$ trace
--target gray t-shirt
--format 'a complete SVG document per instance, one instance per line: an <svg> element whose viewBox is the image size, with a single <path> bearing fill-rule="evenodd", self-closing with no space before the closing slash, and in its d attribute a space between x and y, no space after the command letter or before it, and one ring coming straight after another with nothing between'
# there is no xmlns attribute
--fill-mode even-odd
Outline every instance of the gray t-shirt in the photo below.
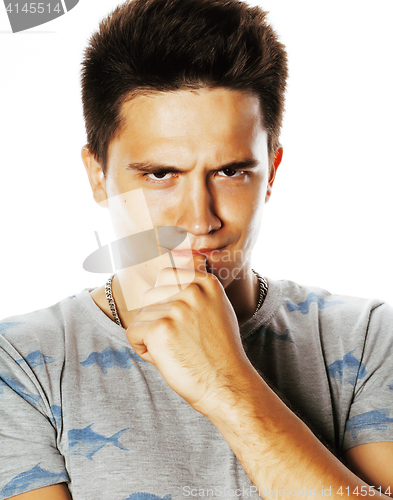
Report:
<svg viewBox="0 0 393 500"><path fill-rule="evenodd" d="M228 445L214 425L169 388L155 368L138 357L127 341L124 329L113 322L99 309L86 289L75 296L69 297L46 309L7 319L0 323L0 500L50 484L66 482L74 500L175 500L194 496L258 498L247 476ZM334 452L339 454L350 448L364 443L393 440L393 309L380 301L333 295L323 289L301 286L289 281L269 281L269 292L260 312L241 327L244 348L254 366L285 401Z"/></svg>

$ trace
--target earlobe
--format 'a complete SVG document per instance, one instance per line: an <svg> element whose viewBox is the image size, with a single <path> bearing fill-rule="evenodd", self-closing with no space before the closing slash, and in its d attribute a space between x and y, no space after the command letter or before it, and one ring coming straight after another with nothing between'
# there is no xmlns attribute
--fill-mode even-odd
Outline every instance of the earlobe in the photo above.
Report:
<svg viewBox="0 0 393 500"><path fill-rule="evenodd" d="M280 146L277 150L272 163L270 167L270 172L266 195L265 198L265 203L269 200L271 195L272 191L273 184L276 176L277 170L282 160L283 154L283 148Z"/></svg>
<svg viewBox="0 0 393 500"><path fill-rule="evenodd" d="M106 186L106 182L104 174L100 164L95 158L93 154L89 150L86 145L81 149L81 154L82 160L86 170L95 201L100 204L107 200Z"/></svg>

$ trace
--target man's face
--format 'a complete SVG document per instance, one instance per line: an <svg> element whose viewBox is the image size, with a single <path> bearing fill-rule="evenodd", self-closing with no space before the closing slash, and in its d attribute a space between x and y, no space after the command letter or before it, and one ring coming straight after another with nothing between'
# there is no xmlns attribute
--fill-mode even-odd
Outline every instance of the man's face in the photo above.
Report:
<svg viewBox="0 0 393 500"><path fill-rule="evenodd" d="M123 127L109 146L107 172L101 183L106 196L111 197L142 188L152 222L156 226L180 226L188 232L192 249L207 256L208 270L216 275L225 287L231 282L245 263L249 261L251 250L256 240L264 203L270 195L270 190L274 177L269 170L267 143L267 134L261 123L261 113L258 99L254 96L236 91L220 88L157 93L137 97L122 106ZM136 214L124 204L124 209L117 219L117 224L124 224ZM182 259L189 260L190 254L181 253L181 244L178 250L173 252L177 266L182 267Z"/></svg>

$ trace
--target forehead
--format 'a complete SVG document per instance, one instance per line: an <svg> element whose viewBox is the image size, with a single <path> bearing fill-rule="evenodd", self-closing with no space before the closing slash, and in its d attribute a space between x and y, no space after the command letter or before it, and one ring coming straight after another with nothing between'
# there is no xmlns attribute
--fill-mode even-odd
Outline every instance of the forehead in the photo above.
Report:
<svg viewBox="0 0 393 500"><path fill-rule="evenodd" d="M251 94L222 88L212 89L203 88L198 90L183 90L172 92L158 92L138 96L123 104L121 111L122 124L116 137L109 146L109 159L112 154L132 155L134 161L139 159L143 160L160 155L181 158L194 155L210 157L218 155L221 162L223 155L250 156L255 143L259 138L267 136L263 127L259 99Z"/></svg>

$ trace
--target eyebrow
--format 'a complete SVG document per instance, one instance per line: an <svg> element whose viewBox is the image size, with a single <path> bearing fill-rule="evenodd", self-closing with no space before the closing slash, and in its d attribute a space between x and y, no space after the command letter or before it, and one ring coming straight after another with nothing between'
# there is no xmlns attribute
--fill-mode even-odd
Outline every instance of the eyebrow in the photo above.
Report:
<svg viewBox="0 0 393 500"><path fill-rule="evenodd" d="M171 165L165 165L157 163L151 162L142 162L138 163L130 163L125 166L129 170L133 170L141 172L150 173L159 173L163 172L168 173L181 173L187 171ZM247 159L243 160L237 160L218 166L214 170L232 169L237 170L253 169L259 167L259 162L254 159Z"/></svg>

